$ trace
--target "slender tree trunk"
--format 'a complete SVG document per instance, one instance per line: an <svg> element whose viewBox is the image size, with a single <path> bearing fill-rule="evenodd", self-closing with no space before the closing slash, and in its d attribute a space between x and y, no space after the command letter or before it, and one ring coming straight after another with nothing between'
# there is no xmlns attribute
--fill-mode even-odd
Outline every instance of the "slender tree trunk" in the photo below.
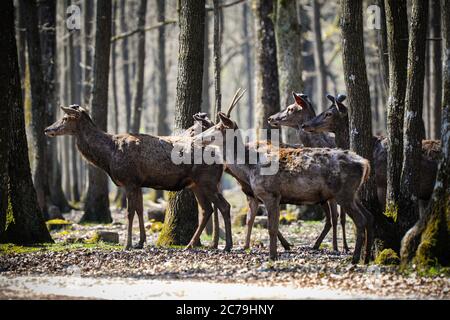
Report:
<svg viewBox="0 0 450 320"><path fill-rule="evenodd" d="M432 113L434 120L433 125L434 129L431 136L434 139L439 139L441 136L441 108L442 86L442 48L441 41L430 41L431 67L431 85L430 89L431 95L430 100ZM440 0L430 0L430 18L431 22L430 27L430 37L437 39L441 37L441 19Z"/></svg>
<svg viewBox="0 0 450 320"><path fill-rule="evenodd" d="M44 130L46 122L46 106L44 81L42 67L42 59L40 43L37 6L35 0L29 1L25 1L21 0L20 7L25 20L28 57L28 62L30 73L31 92L32 102L32 127L34 158L33 165L34 181L39 205L46 219L48 216L48 206L51 204L50 199L50 191L48 182L47 165L47 139L44 134Z"/></svg>
<svg viewBox="0 0 450 320"><path fill-rule="evenodd" d="M350 127L350 148L358 154L369 160L373 168L373 143L372 122L369 87L367 77L364 49L363 32L363 20L362 1L341 0L341 18L342 50L344 77L348 95ZM373 213L380 212L373 169L369 179L361 189L361 197L366 208Z"/></svg>
<svg viewBox="0 0 450 320"><path fill-rule="evenodd" d="M387 36L387 30L386 13L385 4L384 0L376 0L375 2L380 8L380 24L381 22L380 28L377 33L377 38L378 52L380 63L381 76L383 88L380 92L387 92L389 89L389 62Z"/></svg>
<svg viewBox="0 0 450 320"><path fill-rule="evenodd" d="M399 202L398 221L401 235L407 231L415 224L419 217L419 210L418 195L420 179L420 164L422 152L422 134L421 129L423 124L422 119L423 94L424 80L425 54L426 42L422 40L426 38L428 9L428 2L420 0L412 0L411 24L408 54L408 66L407 83L405 103L405 113L403 143L403 163L401 175L400 196Z"/></svg>
<svg viewBox="0 0 450 320"><path fill-rule="evenodd" d="M408 28L406 0L386 0L385 2L389 59L389 99L387 113L387 135L388 139L387 166L387 181L386 204L386 210L389 216L394 216L397 214L400 191L400 179L402 167L403 155L403 127L405 94L406 90L407 60L408 42L404 39L408 39Z"/></svg>
<svg viewBox="0 0 450 320"><path fill-rule="evenodd" d="M314 34L314 57L316 69L317 89L317 93L318 97L317 102L320 112L326 109L327 103L326 95L327 93L327 72L324 60L324 52L322 39L321 24L320 20L321 18L320 9L320 5L318 0L312 0L313 8L313 17L312 22Z"/></svg>
<svg viewBox="0 0 450 320"><path fill-rule="evenodd" d="M175 110L175 130L179 131L187 128L193 124L193 114L200 111L202 92L204 37L205 0L192 1L188 0L180 0L178 11L180 31L179 38L179 52L177 86L177 94ZM190 190L186 189L179 192L170 192L167 210L163 229L158 240L158 245L184 245L188 243L193 235L198 225L198 210L197 203L193 194Z"/></svg>
<svg viewBox="0 0 450 320"><path fill-rule="evenodd" d="M138 32L137 60L135 76L134 81L133 104L131 124L131 132L138 133L140 129L141 117L143 105L144 72L145 66L145 31L141 30L143 31ZM138 22L137 27L142 30L145 26L147 6L147 0L141 0L138 12Z"/></svg>
<svg viewBox="0 0 450 320"><path fill-rule="evenodd" d="M130 83L129 78L130 80L130 73L129 68L130 62L128 48L129 42L127 37L122 40L121 48L122 54L123 85L124 91L125 104L126 124L126 132L129 132L130 128L131 120L131 96ZM129 30L127 30L126 15L126 1L122 0L120 9L121 13L120 22L121 32L125 32Z"/></svg>
<svg viewBox="0 0 450 320"><path fill-rule="evenodd" d="M165 49L166 38L165 34L166 30L164 26L159 28L158 29L158 52L156 56L157 58L156 64L157 68L157 80L158 84L159 92L157 96L158 106L158 111L157 134L160 135L170 135L170 130L167 124L167 88L166 65L166 47ZM156 0L158 22L163 22L165 19L165 0ZM163 198L163 190L157 190L156 198Z"/></svg>
<svg viewBox="0 0 450 320"><path fill-rule="evenodd" d="M244 58L246 79L248 108L247 109L247 116L248 128L253 128L254 110L254 98L253 75L253 61L251 53L250 41L249 22L249 18L250 12L248 8L249 5L246 1L242 6L242 15L243 23L242 27L243 33L243 37L245 41L243 48L243 52Z"/></svg>
<svg viewBox="0 0 450 320"><path fill-rule="evenodd" d="M442 109L442 131L441 135L442 155L433 194L427 209L414 226L407 233L402 241L401 258L404 266L412 260L418 267L427 267L438 264L445 266L450 265L450 232L449 227L450 215L449 211L450 205L450 183L449 179L450 175L450 0L441 0L442 27L442 31L444 51L444 67Z"/></svg>
<svg viewBox="0 0 450 320"><path fill-rule="evenodd" d="M56 63L57 59L56 42L56 0L41 0L39 4L38 10L40 30L40 42L42 54L43 80L44 80L46 105L45 112L46 113L45 126L55 122L57 105L56 85ZM61 212L68 212L71 208L62 190L61 179L56 176L60 173L60 164L57 158L57 141L54 139L48 139L47 144L47 159L46 163L48 176L48 181L50 192L51 202L58 207Z"/></svg>
<svg viewBox="0 0 450 320"><path fill-rule="evenodd" d="M2 148L7 143L9 147L8 159L4 159L5 153L1 152L4 162L8 162L9 188L8 210L14 221L9 221L6 231L1 227L0 232L0 241L22 244L27 244L45 242L53 242L45 225L41 211L37 201L36 193L32 183L26 138L22 97L14 24L14 11L13 0L0 2L0 10L3 14L0 24L1 31L0 38L3 47L0 51L0 75L2 82L10 84L0 87L0 98L2 106L2 113L6 118L1 117L2 121L9 124L11 129L5 137L6 143L2 141ZM3 184L6 172L2 171L2 190L1 197L3 202L5 186ZM2 226L6 223L3 209L0 213ZM3 170L7 167L2 161Z"/></svg>
<svg viewBox="0 0 450 320"><path fill-rule="evenodd" d="M18 2L17 7L15 11L16 15L17 31L17 42L18 50L19 68L21 81L22 93L22 99L25 100L25 88L26 66L26 36L25 29L26 31L24 16L21 12L20 6L20 2Z"/></svg>
<svg viewBox="0 0 450 320"><path fill-rule="evenodd" d="M117 73L116 67L117 63L116 46L116 42L114 41L111 46L111 62L112 82L112 86L113 90L112 95L113 95L114 117L114 132L117 133L119 132L119 117L118 112L119 114L118 108ZM112 35L115 36L117 32L116 23L117 18L118 10L117 4L118 0L113 0L113 8L112 31Z"/></svg>
<svg viewBox="0 0 450 320"><path fill-rule="evenodd" d="M97 0L95 47L93 81L93 90L91 106L91 117L95 124L103 131L107 131L107 115L109 62L110 52L111 26L111 13L112 15L111 1L107 0ZM91 165L89 167L89 184L84 211L85 212L81 220L83 222L97 222L108 223L112 222L111 213L109 208L108 187L108 178L105 172L98 168Z"/></svg>
<svg viewBox="0 0 450 320"><path fill-rule="evenodd" d="M210 102L209 85L210 80L209 75L210 56L209 43L209 20L208 11L206 11L205 16L205 29L204 52L204 64L203 69L204 69L202 82L203 86L202 91L202 102L201 111L209 114L211 112L210 108L211 108Z"/></svg>
<svg viewBox="0 0 450 320"><path fill-rule="evenodd" d="M94 7L94 1L84 1L84 19L83 23L84 39L84 78L83 82L84 100L84 105L90 106L92 86L92 76L94 47L93 46L93 39Z"/></svg>
<svg viewBox="0 0 450 320"><path fill-rule="evenodd" d="M275 31L277 51L277 59L279 82L279 88L281 104L281 108L285 108L292 103L292 92L303 92L302 70L301 47L301 27L298 20L297 7L295 1L288 1L278 0L276 8ZM286 142L291 142L292 137L288 135Z"/></svg>
<svg viewBox="0 0 450 320"><path fill-rule="evenodd" d="M255 45L256 55L256 93L257 97L256 124L256 130L269 129L267 118L280 110L280 102L277 65L277 57L275 35L274 25L272 20L273 10L273 0L253 0L253 6L255 21L255 25L256 41ZM267 136L270 140L270 129Z"/></svg>

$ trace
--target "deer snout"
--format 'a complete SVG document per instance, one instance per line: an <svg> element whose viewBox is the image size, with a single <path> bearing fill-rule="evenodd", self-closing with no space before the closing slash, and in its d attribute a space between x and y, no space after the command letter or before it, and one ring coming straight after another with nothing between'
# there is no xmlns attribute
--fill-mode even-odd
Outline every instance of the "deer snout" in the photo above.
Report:
<svg viewBox="0 0 450 320"><path fill-rule="evenodd" d="M275 116L271 116L268 118L268 122L271 126L275 127L278 127L278 119L275 118Z"/></svg>
<svg viewBox="0 0 450 320"><path fill-rule="evenodd" d="M45 135L50 137L54 137L55 135L54 130L48 127L48 128L45 129L44 132Z"/></svg>

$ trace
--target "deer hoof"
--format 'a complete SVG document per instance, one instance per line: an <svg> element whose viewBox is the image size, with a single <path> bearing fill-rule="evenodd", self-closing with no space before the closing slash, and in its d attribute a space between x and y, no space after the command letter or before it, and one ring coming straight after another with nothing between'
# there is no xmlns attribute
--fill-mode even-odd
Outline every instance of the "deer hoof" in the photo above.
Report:
<svg viewBox="0 0 450 320"><path fill-rule="evenodd" d="M224 251L226 252L230 252L232 248L232 246L225 246Z"/></svg>

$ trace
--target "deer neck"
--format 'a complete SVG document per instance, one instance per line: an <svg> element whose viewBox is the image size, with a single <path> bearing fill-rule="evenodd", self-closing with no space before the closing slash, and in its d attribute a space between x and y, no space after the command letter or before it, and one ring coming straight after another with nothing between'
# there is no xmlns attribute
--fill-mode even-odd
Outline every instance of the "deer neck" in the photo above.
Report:
<svg viewBox="0 0 450 320"><path fill-rule="evenodd" d="M111 135L101 130L92 123L88 123L81 126L81 129L76 136L76 144L78 149L85 159L100 168L109 173L110 163L112 152L113 154L114 143Z"/></svg>

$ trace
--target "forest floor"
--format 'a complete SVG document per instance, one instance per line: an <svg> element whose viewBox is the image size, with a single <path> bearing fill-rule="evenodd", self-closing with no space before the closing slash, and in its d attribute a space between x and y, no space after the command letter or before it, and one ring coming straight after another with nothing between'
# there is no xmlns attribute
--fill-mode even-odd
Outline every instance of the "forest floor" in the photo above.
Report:
<svg viewBox="0 0 450 320"><path fill-rule="evenodd" d="M7 245L0 246L0 299L228 299L256 299L260 298L301 299L450 299L450 276L437 270L425 275L414 271L400 272L396 266L362 265L350 265L351 254L331 251L331 232L326 238L320 250L310 249L322 229L323 222L297 221L281 227L281 231L294 246L288 253L279 246L279 261L268 262L268 231L262 228L254 228L251 250L242 250L245 233L244 227L233 227L234 249L230 252L223 252L223 239L218 251L204 247L186 251L181 248L160 248L153 246L158 235L158 228L152 228L152 222L146 222L148 240L144 249L122 250L126 235L125 213L113 209L114 224L105 225L81 225L74 223L68 228L51 232L56 243L35 247L22 247ZM74 238L94 239L97 230L119 232L120 244L114 245L101 242L88 244L74 242ZM351 250L354 243L353 223L347 221L347 236ZM72 221L79 219L81 213L73 211L67 218ZM138 242L138 228L136 223L133 242ZM210 239L203 235L202 244L207 245ZM339 228L338 244L341 249L341 232Z"/></svg>

